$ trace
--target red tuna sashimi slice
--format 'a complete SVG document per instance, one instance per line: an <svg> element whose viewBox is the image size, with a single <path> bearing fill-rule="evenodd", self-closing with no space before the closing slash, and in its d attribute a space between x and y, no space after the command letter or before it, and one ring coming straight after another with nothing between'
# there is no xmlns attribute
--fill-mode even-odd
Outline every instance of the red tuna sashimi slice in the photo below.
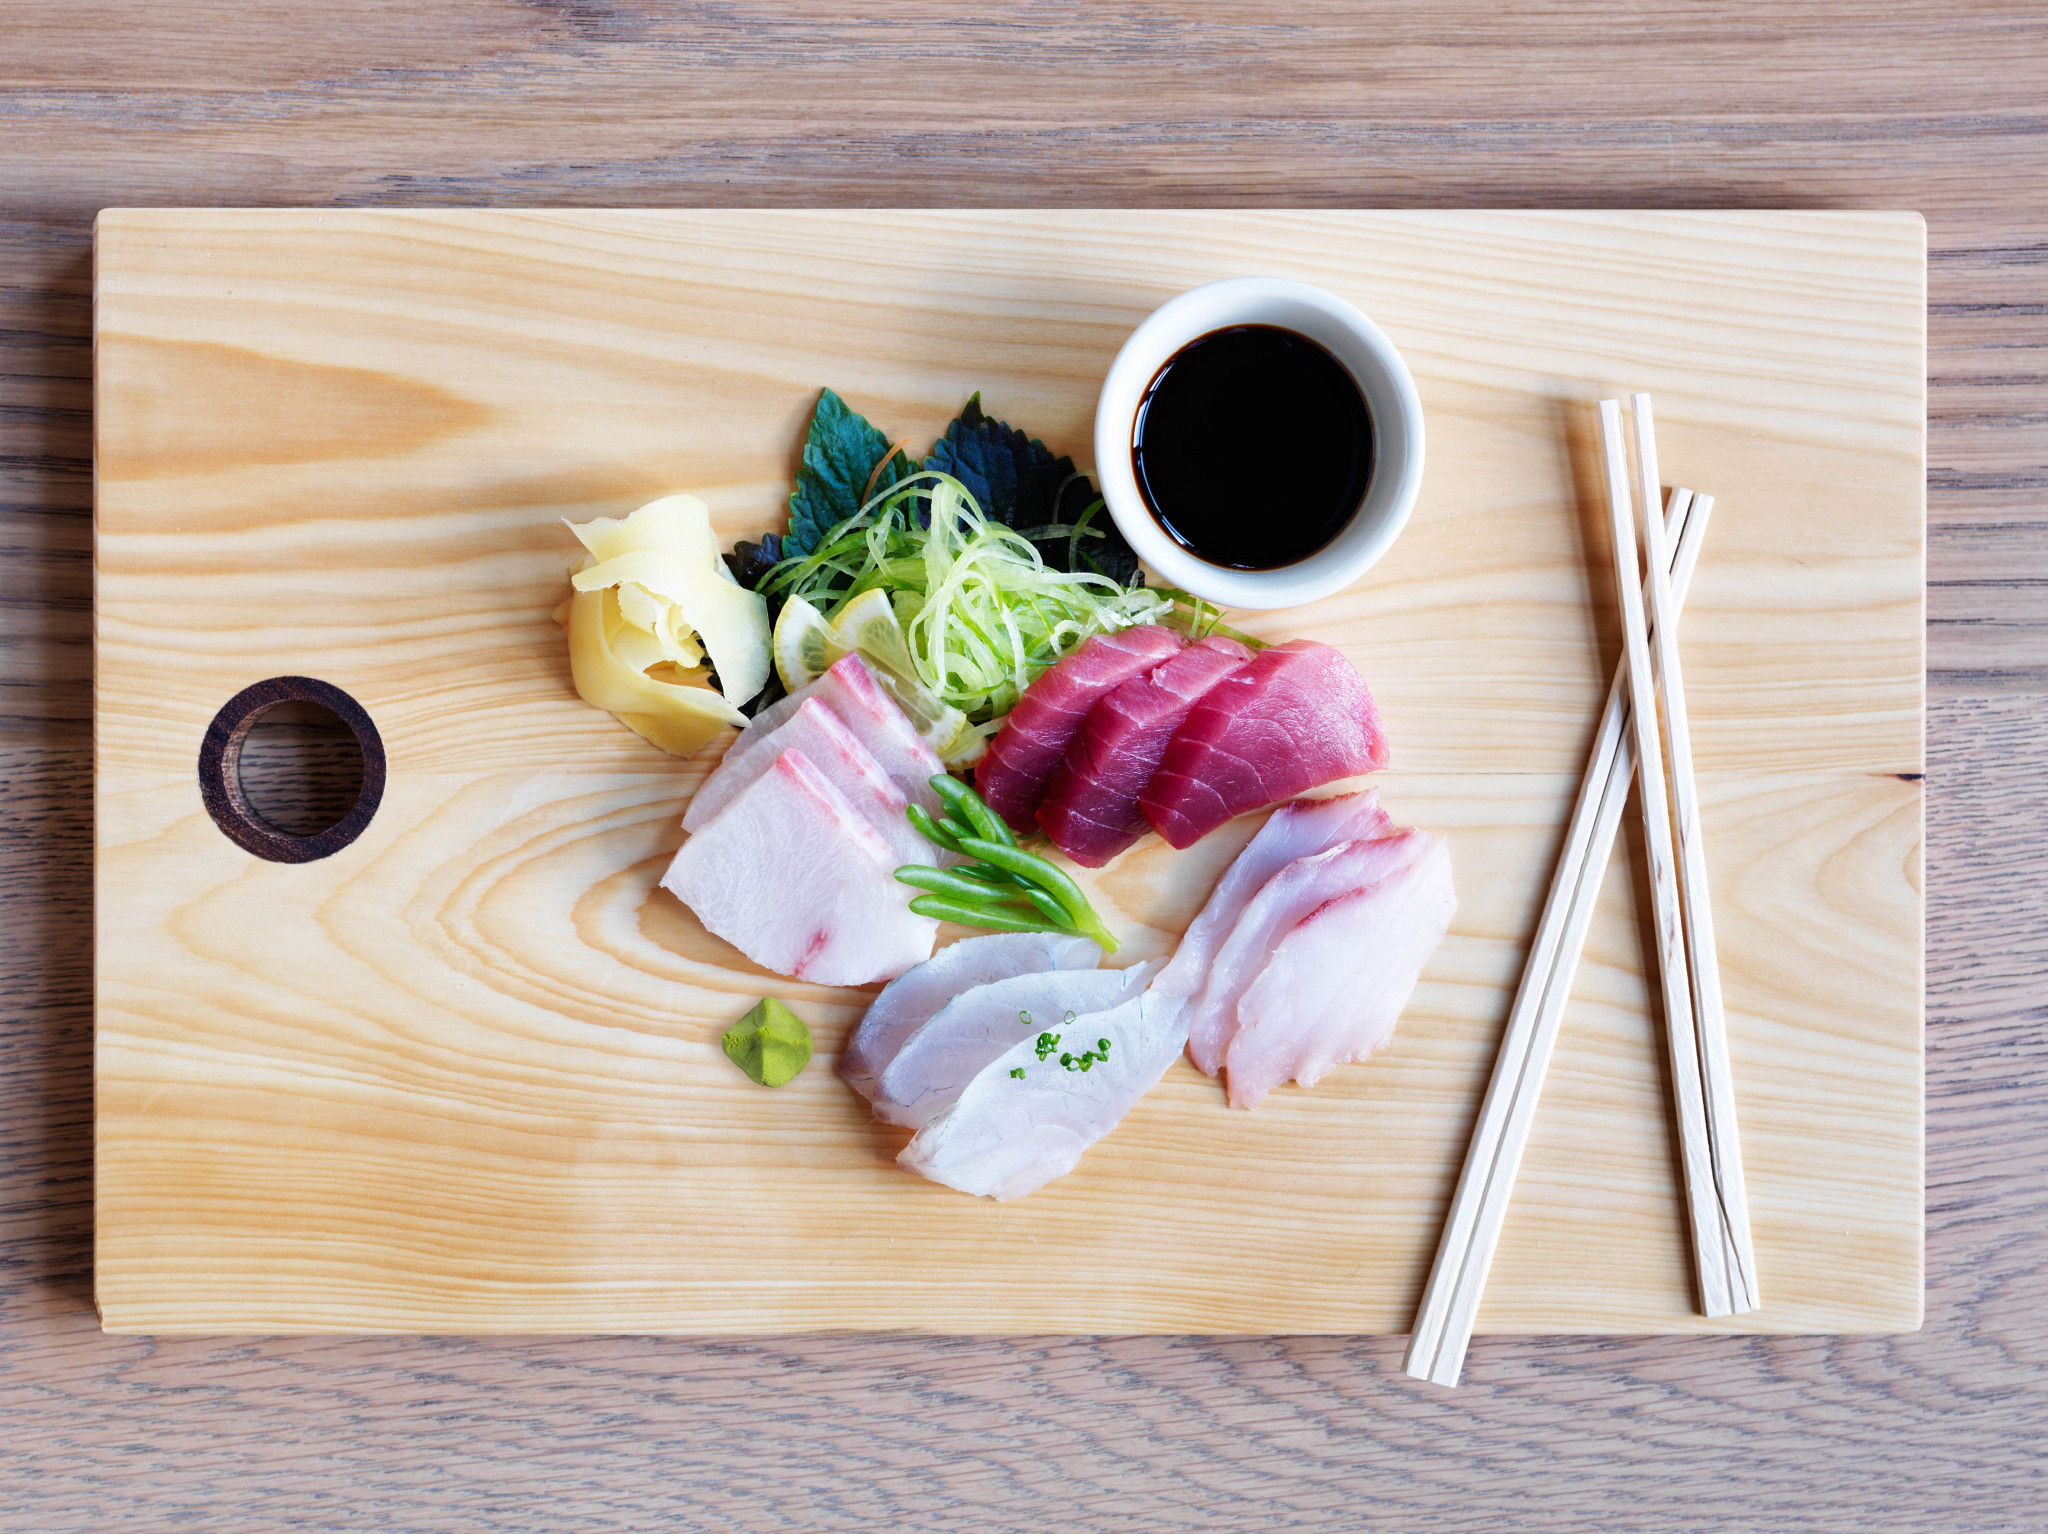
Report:
<svg viewBox="0 0 2048 1534"><path fill-rule="evenodd" d="M1446 934L1457 907L1447 848L1433 837L1428 851L1389 878L1320 907L1285 936L1238 1004L1239 1026L1224 1058L1232 1106L1253 1108L1270 1089L1291 1077L1310 1088L1334 1065L1364 1059L1391 1036L1425 965Z"/></svg>
<svg viewBox="0 0 2048 1534"><path fill-rule="evenodd" d="M920 738L898 705L884 692L858 654L848 654L812 684L764 709L729 747L721 763L697 791L684 817L684 829L694 831L708 823L781 753L773 738L807 701L825 703L864 746L906 799L936 814L943 806L929 787L929 779L945 770L935 752Z"/></svg>
<svg viewBox="0 0 2048 1534"><path fill-rule="evenodd" d="M1099 868L1142 836L1149 828L1137 804L1155 772L1168 743L1189 712L1212 687L1253 658L1246 645L1215 635L1183 650L1146 674L1123 682L1092 706L1067 753L1050 777L1035 816L1055 845L1080 864Z"/></svg>
<svg viewBox="0 0 2048 1534"><path fill-rule="evenodd" d="M687 838L662 880L714 933L768 970L824 984L857 985L894 977L932 955L938 924L909 911L910 890L894 879L892 855L878 833L803 753L791 748L748 784L710 824Z"/></svg>
<svg viewBox="0 0 2048 1534"><path fill-rule="evenodd" d="M1158 625L1142 625L1115 633L1093 636L1032 682L1005 720L976 771L976 784L984 800L1021 836L1037 830L1034 813L1043 796L1048 780L1065 755L1090 709L1114 688L1168 660L1184 646L1180 636Z"/></svg>
<svg viewBox="0 0 2048 1534"><path fill-rule="evenodd" d="M1190 712L1165 749L1160 767L1139 800L1143 816L1175 848L1186 848L1228 819L1331 781L1380 769L1387 761L1387 748L1373 701L1362 679L1338 650L1318 642L1299 640L1269 649L1212 687Z"/></svg>
<svg viewBox="0 0 2048 1534"><path fill-rule="evenodd" d="M1366 840L1353 841L1292 862L1273 874L1245 906L1227 938L1216 952L1205 985L1190 1014L1189 1054L1198 1068L1213 1076L1224 1062L1226 1048L1239 1028L1239 1000L1264 968L1273 949L1299 922L1329 902L1392 877L1428 850L1431 838L1419 831L1404 830Z"/></svg>

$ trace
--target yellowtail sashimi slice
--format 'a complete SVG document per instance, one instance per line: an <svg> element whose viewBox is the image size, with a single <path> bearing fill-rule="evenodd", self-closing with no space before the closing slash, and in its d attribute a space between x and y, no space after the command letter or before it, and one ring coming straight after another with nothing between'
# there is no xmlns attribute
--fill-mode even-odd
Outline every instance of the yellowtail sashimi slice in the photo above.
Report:
<svg viewBox="0 0 2048 1534"><path fill-rule="evenodd" d="M1447 847L1432 836L1427 852L1384 880L1320 907L1284 937L1237 1005L1239 1025L1225 1056L1231 1106L1253 1108L1268 1091L1290 1077L1309 1088L1336 1064L1362 1060L1390 1038L1425 965L1446 934L1457 907Z"/></svg>
<svg viewBox="0 0 2048 1534"><path fill-rule="evenodd" d="M838 1065L839 1075L865 1097L873 1096L876 1079L894 1058L903 1041L954 998L980 985L1049 970L1093 970L1103 952L1093 939L1049 933L996 933L959 940L891 983L869 1007Z"/></svg>
<svg viewBox="0 0 2048 1534"><path fill-rule="evenodd" d="M1265 966L1277 943L1300 922L1324 904L1393 876L1428 851L1432 839L1423 831L1403 830L1347 843L1294 861L1273 875L1246 906L1212 962L1208 979L1190 1014L1190 1054L1195 1066L1214 1076L1239 1025L1239 999Z"/></svg>
<svg viewBox="0 0 2048 1534"><path fill-rule="evenodd" d="M662 880L715 934L770 971L823 984L859 985L894 977L930 956L938 925L908 910L912 892L892 877L893 857L879 834L802 752L788 749L732 799L724 812L687 839Z"/></svg>
<svg viewBox="0 0 2048 1534"><path fill-rule="evenodd" d="M693 831L708 823L777 755L769 739L810 698L826 703L876 760L906 799L937 815L943 809L928 780L944 770L938 756L916 736L899 707L880 689L868 665L856 655L843 656L812 686L763 710L727 751L721 765L698 790L684 818L684 827Z"/></svg>
<svg viewBox="0 0 2048 1534"><path fill-rule="evenodd" d="M1106 1011L1144 987L1158 967L1152 963L1123 970L1055 970L991 982L957 996L906 1039L880 1077L871 1101L876 1115L887 1122L919 1128L950 1107L982 1068L1023 1040L1053 1039L1045 1069L1059 1069L1059 1055L1077 1056L1095 1050L1098 1034L1082 1038L1086 1016Z"/></svg>
<svg viewBox="0 0 2048 1534"><path fill-rule="evenodd" d="M1215 956L1251 900L1272 876L1299 858L1319 853L1347 841L1378 835L1392 828L1391 818L1379 807L1377 789L1319 800L1297 800L1279 807L1233 862L1188 930L1153 989L1157 994L1192 1001L1203 991Z"/></svg>
<svg viewBox="0 0 2048 1534"><path fill-rule="evenodd" d="M1065 1029L1090 1041L1107 1040L1106 1058L1090 1062L1088 1071L1066 1069L1057 1059L1037 1060L1034 1038L1019 1043L976 1074L950 1109L920 1129L897 1159L900 1166L955 1189L1000 1200L1019 1198L1074 1169L1086 1151L1117 1125L1137 1101L1158 1082L1185 1047L1184 1006L1154 988L1107 1011L1079 1018Z"/></svg>

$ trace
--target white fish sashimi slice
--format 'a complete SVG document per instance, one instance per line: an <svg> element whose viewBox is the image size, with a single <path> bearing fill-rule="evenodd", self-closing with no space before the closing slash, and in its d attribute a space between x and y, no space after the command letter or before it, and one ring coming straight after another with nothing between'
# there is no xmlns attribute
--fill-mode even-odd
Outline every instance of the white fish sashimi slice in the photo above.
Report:
<svg viewBox="0 0 2048 1534"><path fill-rule="evenodd" d="M909 910L911 891L893 878L893 858L879 834L802 752L787 750L732 801L726 812L686 840L662 880L712 931L768 970L823 984L857 985L896 976L931 955L938 924Z"/></svg>
<svg viewBox="0 0 2048 1534"><path fill-rule="evenodd" d="M1309 1088L1335 1065L1364 1059L1390 1038L1426 963L1447 932L1457 907L1448 851L1442 841L1430 837L1425 853L1386 879L1323 905L1287 934L1238 1003L1239 1026L1226 1054L1230 1103L1235 1107L1254 1108L1268 1091L1291 1077Z"/></svg>
<svg viewBox="0 0 2048 1534"><path fill-rule="evenodd" d="M1265 883L1286 864L1348 841L1375 836L1393 827L1391 820L1379 807L1377 789L1320 800L1297 800L1279 807L1228 868L1195 921L1191 924L1154 988L1160 997L1176 996L1192 1000L1204 988L1213 959L1247 905Z"/></svg>
<svg viewBox="0 0 2048 1534"><path fill-rule="evenodd" d="M1076 1042L1089 1014L1106 1011L1143 989L1157 971L1156 962L1121 970L1055 970L987 983L955 998L909 1036L879 1078L871 1100L876 1117L892 1123L919 1128L950 1107L980 1070L1022 1040L1035 1042L1044 1033L1061 1040L1054 1052L1081 1053L1094 1048L1094 1034L1084 1043Z"/></svg>
<svg viewBox="0 0 2048 1534"><path fill-rule="evenodd" d="M1019 1044L979 1071L948 1112L923 1127L898 1157L899 1166L961 1191L1003 1200L1022 1197L1074 1168L1088 1149L1110 1131L1163 1076L1184 1048L1183 1005L1152 990L1070 1024L1073 1033L1110 1041L1106 1058L1085 1071L1064 1069L1055 1058L1040 1062L1031 1039Z"/></svg>
<svg viewBox="0 0 2048 1534"><path fill-rule="evenodd" d="M839 1062L839 1075L864 1096L872 1096L876 1079L894 1058L903 1041L954 998L980 985L1049 970L1093 970L1103 952L1092 939L1049 933L996 933L959 940L893 981L870 1006Z"/></svg>
<svg viewBox="0 0 2048 1534"><path fill-rule="evenodd" d="M929 786L929 779L945 770L939 758L918 735L900 708L880 687L858 654L848 654L813 683L764 709L729 747L718 769L700 786L684 817L684 829L693 831L715 818L778 753L772 737L811 699L826 705L870 753L907 801L919 804L936 816L943 806Z"/></svg>
<svg viewBox="0 0 2048 1534"><path fill-rule="evenodd" d="M915 830L905 815L906 799L875 758L829 705L816 697L806 698L781 726L763 738L763 748L749 760L725 769L747 782L768 769L783 751L796 749L834 784L875 828L889 848L892 868L912 863L934 864L938 850ZM709 822L707 817L698 820L696 829Z"/></svg>
<svg viewBox="0 0 2048 1534"><path fill-rule="evenodd" d="M1218 947L1202 991L1189 1010L1189 1052L1198 1069L1215 1076L1238 1025L1238 1000L1264 967L1276 944L1299 922L1327 902L1386 879L1428 850L1429 840L1423 832L1404 830L1379 837L1354 841L1291 862L1272 875L1245 906L1224 942Z"/></svg>

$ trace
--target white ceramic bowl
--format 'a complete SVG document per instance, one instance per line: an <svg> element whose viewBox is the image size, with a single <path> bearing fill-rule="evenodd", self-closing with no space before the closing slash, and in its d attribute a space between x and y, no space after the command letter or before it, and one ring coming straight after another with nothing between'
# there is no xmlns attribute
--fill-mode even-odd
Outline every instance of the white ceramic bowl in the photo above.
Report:
<svg viewBox="0 0 2048 1534"><path fill-rule="evenodd" d="M1228 608L1271 609L1311 602L1349 585L1379 559L1403 528L1419 491L1425 451L1420 400L1407 365L1384 333L1355 306L1313 285L1284 278L1244 277L1215 282L1181 293L1150 315L1128 338L1109 370L1100 394L1095 423L1095 462L1107 507L1134 551L1167 582ZM1132 459L1133 432L1139 405L1161 366L1184 345L1214 330L1253 323L1292 330L1321 344L1349 371L1364 395L1375 430L1375 462L1366 493L1352 519L1331 543L1304 560L1269 570L1238 570L1204 561L1170 537L1152 515L1137 484Z"/></svg>

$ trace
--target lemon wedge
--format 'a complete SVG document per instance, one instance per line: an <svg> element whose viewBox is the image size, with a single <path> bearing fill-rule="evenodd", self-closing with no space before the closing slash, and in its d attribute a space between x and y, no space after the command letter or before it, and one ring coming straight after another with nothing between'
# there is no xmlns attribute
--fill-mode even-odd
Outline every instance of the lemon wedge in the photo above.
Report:
<svg viewBox="0 0 2048 1534"><path fill-rule="evenodd" d="M813 605L800 596L792 595L787 598L773 630L773 655L775 667L787 691L794 692L818 678L851 647L839 643L837 634Z"/></svg>

